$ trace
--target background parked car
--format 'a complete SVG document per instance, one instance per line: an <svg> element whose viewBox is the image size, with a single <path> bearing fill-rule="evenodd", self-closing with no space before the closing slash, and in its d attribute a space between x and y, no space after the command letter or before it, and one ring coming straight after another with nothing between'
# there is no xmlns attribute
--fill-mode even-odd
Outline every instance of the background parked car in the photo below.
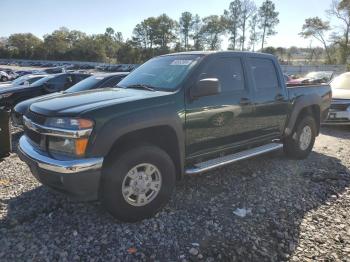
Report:
<svg viewBox="0 0 350 262"><path fill-rule="evenodd" d="M1 68L3 69L0 69L0 79L2 82L11 81L17 78L19 75L15 73L12 69L5 68Z"/></svg>
<svg viewBox="0 0 350 262"><path fill-rule="evenodd" d="M85 91L95 89L105 88L110 87L114 87L125 77L130 73L119 73L99 74L91 76L85 79L68 89L63 92L64 93L72 93ZM22 102L16 105L12 111L11 116L12 121L13 125L18 126L18 127L23 126L23 116L27 111L29 109L30 105L36 102L40 102L41 100L49 98L53 98L60 95L61 93L55 93L29 99Z"/></svg>
<svg viewBox="0 0 350 262"><path fill-rule="evenodd" d="M0 84L0 90L2 90L2 88L8 87L23 86L27 86L34 83L35 82L48 75L41 75L37 74L39 75L25 75L18 78L11 82L4 83Z"/></svg>
<svg viewBox="0 0 350 262"><path fill-rule="evenodd" d="M303 77L295 79L291 79L286 83L290 86L297 85L306 85L327 83L332 80L334 76L334 72L330 71L319 71L317 72L311 72L307 74Z"/></svg>
<svg viewBox="0 0 350 262"><path fill-rule="evenodd" d="M89 74L71 73L62 73L59 74L47 76L39 80L28 86L19 86L8 88L3 88L3 90L0 90L0 107L11 109L18 103L25 100L35 97L65 90L84 79L92 75Z"/></svg>
<svg viewBox="0 0 350 262"><path fill-rule="evenodd" d="M332 88L333 97L328 118L325 123L327 124L350 125L350 72L347 72L333 79L333 81L329 84Z"/></svg>

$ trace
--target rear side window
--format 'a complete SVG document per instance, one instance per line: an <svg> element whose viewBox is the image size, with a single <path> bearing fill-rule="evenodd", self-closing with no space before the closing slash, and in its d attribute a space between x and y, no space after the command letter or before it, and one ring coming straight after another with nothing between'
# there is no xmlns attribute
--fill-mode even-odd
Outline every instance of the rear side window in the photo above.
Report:
<svg viewBox="0 0 350 262"><path fill-rule="evenodd" d="M251 69L255 82L256 88L259 89L277 89L279 85L278 82L277 73L275 69L275 67L272 61L272 60L261 58L249 58L250 65Z"/></svg>
<svg viewBox="0 0 350 262"><path fill-rule="evenodd" d="M112 77L112 78L108 80L99 87L100 88L110 87L114 87L125 77L123 76L116 76Z"/></svg>
<svg viewBox="0 0 350 262"><path fill-rule="evenodd" d="M244 79L243 70L240 58L232 58L227 57L223 58L219 58L210 63L206 69L205 68L200 77L200 79L209 78L218 78L221 84L222 92L227 92L239 90L244 90Z"/></svg>

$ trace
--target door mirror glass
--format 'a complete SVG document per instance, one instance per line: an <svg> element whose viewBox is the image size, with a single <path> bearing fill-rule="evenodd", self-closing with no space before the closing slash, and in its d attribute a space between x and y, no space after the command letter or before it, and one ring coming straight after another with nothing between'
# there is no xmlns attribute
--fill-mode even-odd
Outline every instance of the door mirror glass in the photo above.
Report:
<svg viewBox="0 0 350 262"><path fill-rule="evenodd" d="M191 98L195 99L201 97L216 95L220 93L221 91L221 86L220 81L216 78L206 78L198 81L195 86L191 89Z"/></svg>

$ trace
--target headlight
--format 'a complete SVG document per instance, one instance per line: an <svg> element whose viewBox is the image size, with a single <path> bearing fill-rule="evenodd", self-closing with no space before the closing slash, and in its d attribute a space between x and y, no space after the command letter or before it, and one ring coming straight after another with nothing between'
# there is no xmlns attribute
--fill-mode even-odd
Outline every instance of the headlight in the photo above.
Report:
<svg viewBox="0 0 350 262"><path fill-rule="evenodd" d="M45 127L50 127L63 129L74 130L80 130L92 128L94 124L91 120L78 118L48 118L45 123Z"/></svg>
<svg viewBox="0 0 350 262"><path fill-rule="evenodd" d="M55 137L49 137L48 140L48 146L49 152L53 155L71 157L84 157L85 153L88 143L88 138L73 139L69 138Z"/></svg>
<svg viewBox="0 0 350 262"><path fill-rule="evenodd" d="M53 155L71 157L84 157L85 153L88 143L88 136L80 137L72 137L58 136L52 135L48 137L48 148L49 152ZM77 131L82 130L92 130L94 124L91 120L78 118L48 118L45 123L45 127L50 128L55 128L61 130Z"/></svg>

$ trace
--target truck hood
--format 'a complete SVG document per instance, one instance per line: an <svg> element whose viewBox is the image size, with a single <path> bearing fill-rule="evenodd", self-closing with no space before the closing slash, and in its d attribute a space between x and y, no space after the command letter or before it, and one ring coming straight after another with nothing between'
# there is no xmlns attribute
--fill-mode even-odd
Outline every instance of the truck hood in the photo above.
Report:
<svg viewBox="0 0 350 262"><path fill-rule="evenodd" d="M23 92L24 90L32 88L34 88L37 86L26 86L21 85L17 86L4 86L6 87L0 86L0 96L1 94L16 93Z"/></svg>
<svg viewBox="0 0 350 262"><path fill-rule="evenodd" d="M14 86L10 83L1 83L0 85L0 89L5 88L6 86L6 88Z"/></svg>
<svg viewBox="0 0 350 262"><path fill-rule="evenodd" d="M350 99L350 89L332 89L332 95L333 99Z"/></svg>
<svg viewBox="0 0 350 262"><path fill-rule="evenodd" d="M54 93L41 96L32 98L21 102L17 104L14 108L14 111L19 114L24 115L27 111L29 109L30 105L36 102L44 101L61 95L63 93L61 92L56 92L58 93Z"/></svg>
<svg viewBox="0 0 350 262"><path fill-rule="evenodd" d="M134 101L139 100L167 95L170 92L138 90L134 89L110 88L105 89L92 90L75 93L65 93L52 97L50 96L46 98L44 97L39 101L32 104L31 103L30 110L36 113L48 116L76 116L84 112L102 107Z"/></svg>

